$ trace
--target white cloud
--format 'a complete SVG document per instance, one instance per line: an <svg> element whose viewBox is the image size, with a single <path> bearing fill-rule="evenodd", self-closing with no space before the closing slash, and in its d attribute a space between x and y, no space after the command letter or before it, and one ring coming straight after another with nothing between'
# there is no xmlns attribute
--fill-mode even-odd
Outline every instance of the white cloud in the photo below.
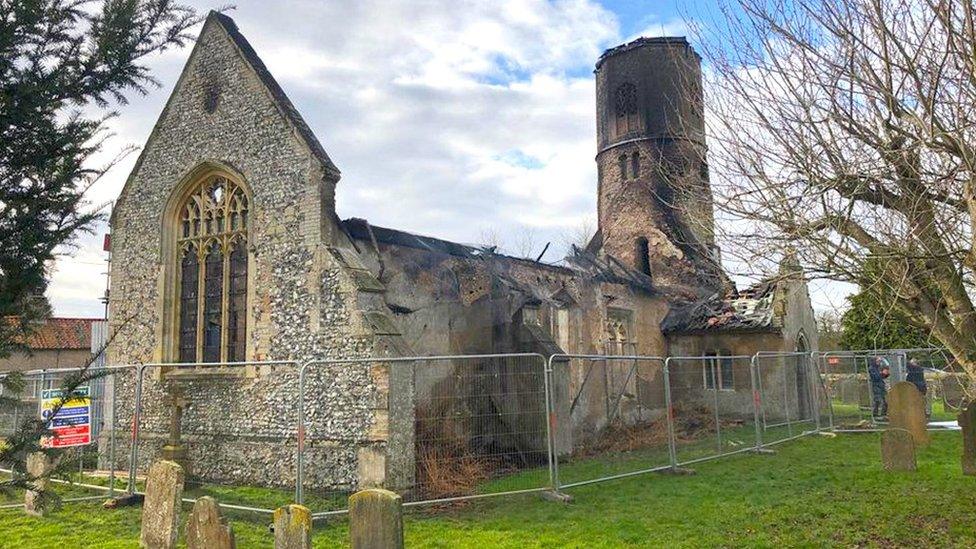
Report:
<svg viewBox="0 0 976 549"><path fill-rule="evenodd" d="M231 15L319 137L344 174L337 193L340 217L365 216L375 223L467 242L478 242L480 227L492 226L507 239L527 227L540 227L540 241L554 240L593 215L596 188L593 84L589 72L600 53L621 40L615 16L591 0L510 0L487 3L475 0L424 2L294 0L288 3L240 2ZM99 313L102 287L100 239L84 238L78 251L56 263L49 292L58 314ZM136 97L109 126L118 135L97 161L104 162L125 144L143 144L188 55L189 48L160 55L150 65L163 86L146 97ZM131 155L91 190L89 197L94 204L114 200L136 158ZM531 166L505 161L514 151L538 163ZM207 2L192 2L202 11L215 6Z"/></svg>
<svg viewBox="0 0 976 549"><path fill-rule="evenodd" d="M540 249L549 240L559 250L569 234L595 216L596 204L594 89L591 68L604 49L634 37L622 36L615 16L592 0L509 0L489 2L474 0L411 1L369 0L264 2L245 0L230 14L310 125L343 173L337 196L340 217L364 217L377 224L464 242L478 242L484 228L493 227L506 243L528 229L534 230ZM101 259L100 239L83 239L80 252L57 263L49 294L59 314L101 314L102 270L90 264ZM151 69L163 85L146 97L135 96L110 127L118 134L113 146L145 143L190 51L169 52L152 60ZM135 160L134 154L91 190L91 202L114 201ZM643 25L649 35L685 33L683 25L673 20L661 21L652 16ZM218 5L212 2L192 1L202 11Z"/></svg>

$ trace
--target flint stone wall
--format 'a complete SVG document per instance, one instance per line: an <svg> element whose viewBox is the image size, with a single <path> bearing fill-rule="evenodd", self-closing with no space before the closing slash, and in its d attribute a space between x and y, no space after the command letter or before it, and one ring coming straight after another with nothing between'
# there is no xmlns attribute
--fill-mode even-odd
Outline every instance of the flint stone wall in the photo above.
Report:
<svg viewBox="0 0 976 549"><path fill-rule="evenodd" d="M123 191L112 218L113 249L110 329L116 334L108 353L110 365L173 361L172 351L167 357L163 313L168 309L165 276L175 266L167 257L161 232L168 203L182 180L206 163L237 173L250 188L247 336L247 356L262 360L362 357L372 354L376 339L358 311L356 285L331 251L333 197L337 174L330 174L298 136L225 27L213 15L204 26L193 54ZM148 370L144 379L140 466L145 469L156 457L169 429L169 413L164 386L178 383L187 402L182 428L194 477L260 484L293 482L297 409L297 370L293 367L255 367L239 373L160 377L159 370ZM384 453L388 382L369 369L350 367L328 372L313 370L308 378L306 408L309 436L306 457L309 471L326 471L321 478L309 480L330 486L358 484L357 454L364 449ZM133 375L116 379L119 430L129 429L134 398ZM129 451L127 436L117 436L116 460L123 467ZM217 89L217 110L207 113L204 98Z"/></svg>

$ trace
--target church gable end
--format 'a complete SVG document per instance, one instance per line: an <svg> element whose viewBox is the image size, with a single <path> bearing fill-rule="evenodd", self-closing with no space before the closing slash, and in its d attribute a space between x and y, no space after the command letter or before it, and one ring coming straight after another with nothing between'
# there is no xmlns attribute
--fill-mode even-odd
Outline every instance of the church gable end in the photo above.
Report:
<svg viewBox="0 0 976 549"><path fill-rule="evenodd" d="M277 83L229 18L213 12L206 22L182 74L124 188L112 218L114 256L113 281L113 319L134 318L131 337L121 338L115 356L122 361L175 360L175 317L177 249L172 234L177 223L177 201L206 174L217 173L240 182L251 194L248 241L251 245L249 277L248 357L267 356L274 331L268 326L269 304L275 300L274 290L294 286L307 290L317 285L308 281L310 270L273 273L274 263L308 264L331 227L331 198L339 173Z"/></svg>
<svg viewBox="0 0 976 549"><path fill-rule="evenodd" d="M167 414L161 395L174 388L184 392L192 413L182 419L182 430L189 436L205 431L213 444L187 445L187 460L206 466L210 478L266 482L267 470L280 470L293 456L293 450L280 443L263 449L261 460L254 459L253 448L230 432L212 432L226 411L220 403L244 403L258 393L273 402L291 401L297 390L297 364L266 365L270 361L360 357L373 354L380 345L398 346L397 335L379 332L363 310L353 268L336 260L328 248L337 229L332 198L340 173L259 58L228 17L212 12L202 29L192 53L123 190L112 217L110 323L115 335L108 352L112 364L264 362L263 366L148 370L142 390L146 432L151 436ZM305 456L311 470L329 471L325 482L348 486L413 471L399 463L410 456L410 439L387 440L386 432L413 424L411 406L403 406L404 412L390 411L389 402L410 397L409 378L400 380L380 366L344 368L340 376L321 364L308 373L306 389L311 395L326 388L344 396L341 419L324 414L307 420L309 436L348 441L341 454L322 448L310 448ZM248 411L249 428L262 437L282 436L294 428L295 418L270 405ZM133 395L131 379L119 379L119 395ZM200 376L216 376L213 383L199 383ZM154 459L149 447L139 459ZM406 446L388 455L388 447Z"/></svg>

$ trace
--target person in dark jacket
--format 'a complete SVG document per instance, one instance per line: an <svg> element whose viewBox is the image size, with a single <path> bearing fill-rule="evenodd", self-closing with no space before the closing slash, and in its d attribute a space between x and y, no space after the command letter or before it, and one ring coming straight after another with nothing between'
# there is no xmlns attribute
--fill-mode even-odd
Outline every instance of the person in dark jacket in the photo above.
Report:
<svg viewBox="0 0 976 549"><path fill-rule="evenodd" d="M881 418L887 416L887 404L886 395L887 389L885 379L890 370L885 360L880 357L874 357L871 360L868 370L870 380L873 399L873 418Z"/></svg>
<svg viewBox="0 0 976 549"><path fill-rule="evenodd" d="M906 381L913 383L923 396L927 394L927 386L924 375L924 368L919 363L917 359L913 358L907 363L907 370Z"/></svg>
<svg viewBox="0 0 976 549"><path fill-rule="evenodd" d="M931 416L930 401L926 398L927 390L927 384L924 376L925 372L924 368L920 365L917 359L913 358L908 361L907 368L906 381L915 385L918 390L923 396L926 417Z"/></svg>

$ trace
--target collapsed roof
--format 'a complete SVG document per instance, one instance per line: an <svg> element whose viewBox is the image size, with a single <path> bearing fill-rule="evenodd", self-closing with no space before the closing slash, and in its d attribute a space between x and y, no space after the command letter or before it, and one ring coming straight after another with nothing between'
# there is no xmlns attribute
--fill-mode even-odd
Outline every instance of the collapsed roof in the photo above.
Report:
<svg viewBox="0 0 976 549"><path fill-rule="evenodd" d="M777 281L770 278L740 292L734 297L724 297L717 293L684 306L672 308L661 324L662 332L669 333L721 332L736 331L746 332L753 331L767 331L772 328L779 328L778 320L774 314L773 304Z"/></svg>
<svg viewBox="0 0 976 549"><path fill-rule="evenodd" d="M358 240L411 248L468 259L492 260L504 263L515 263L532 268L554 270L567 275L586 278L599 282L626 285L634 289L646 292L654 292L651 277L629 267L612 257L599 254L573 246L571 255L560 265L556 265L497 253L493 247L482 247L454 242L399 230L372 225L366 219L350 218L342 222L343 227L350 237ZM521 287L526 284L509 281L514 285Z"/></svg>

